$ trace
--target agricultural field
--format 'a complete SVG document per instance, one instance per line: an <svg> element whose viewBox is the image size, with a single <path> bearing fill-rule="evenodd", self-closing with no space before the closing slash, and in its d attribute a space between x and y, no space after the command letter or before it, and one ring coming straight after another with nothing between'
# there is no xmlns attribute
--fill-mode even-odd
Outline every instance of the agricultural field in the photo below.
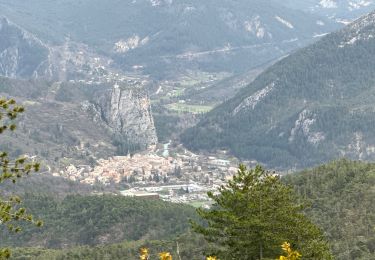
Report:
<svg viewBox="0 0 375 260"><path fill-rule="evenodd" d="M197 91L202 90L208 88L217 83L233 75L224 72L220 73L211 73L199 71L187 71L173 79L165 80L158 83L159 85L155 92L151 96L152 99L159 100L164 100L169 99L173 102L183 99L187 92L189 92L193 90ZM202 101L205 102L204 98Z"/></svg>
<svg viewBox="0 0 375 260"><path fill-rule="evenodd" d="M208 112L212 110L215 106L216 105L197 105L182 103L171 103L173 104L168 104L166 107L171 110L175 111L179 113L186 113L199 114L203 114Z"/></svg>

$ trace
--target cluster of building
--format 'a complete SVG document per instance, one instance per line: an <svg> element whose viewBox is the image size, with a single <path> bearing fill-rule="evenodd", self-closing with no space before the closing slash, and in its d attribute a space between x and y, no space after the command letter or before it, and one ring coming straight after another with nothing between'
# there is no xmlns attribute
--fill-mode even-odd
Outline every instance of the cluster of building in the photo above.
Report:
<svg viewBox="0 0 375 260"><path fill-rule="evenodd" d="M61 173L62 176L71 180L92 185L98 183L106 185L123 183L145 183L151 181L159 181L172 173L182 165L182 161L180 160L169 157L165 158L152 153L148 153L144 154L138 154L131 156L118 156L107 159L101 159L97 161L98 165L93 168L89 166L85 165L76 166L72 165L68 166L65 171Z"/></svg>
<svg viewBox="0 0 375 260"><path fill-rule="evenodd" d="M71 165L62 172L59 175L74 181L92 185L97 184L112 185L122 190L121 194L125 196L152 198L159 198L168 201L179 203L207 203L209 200L207 196L207 191L214 190L226 183L237 171L239 162L234 159L225 159L212 156L197 155L188 151L180 152L174 152L172 157L168 151L164 150L159 154L156 152L148 152L136 154L132 156L118 156L99 160L94 168L86 165L75 166Z"/></svg>

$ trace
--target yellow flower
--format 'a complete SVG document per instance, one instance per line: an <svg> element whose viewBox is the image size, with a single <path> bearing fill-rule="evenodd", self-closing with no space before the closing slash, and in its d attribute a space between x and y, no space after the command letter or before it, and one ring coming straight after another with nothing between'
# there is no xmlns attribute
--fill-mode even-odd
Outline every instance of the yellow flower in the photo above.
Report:
<svg viewBox="0 0 375 260"><path fill-rule="evenodd" d="M289 254L291 252L291 248L290 243L286 242L284 242L281 247L282 247L282 250L287 253Z"/></svg>
<svg viewBox="0 0 375 260"><path fill-rule="evenodd" d="M280 256L279 260L298 260L300 259L302 255L297 251L293 251L291 247L290 243L286 242L284 242L281 247L284 252L285 252L287 256Z"/></svg>
<svg viewBox="0 0 375 260"><path fill-rule="evenodd" d="M209 256L205 259L208 260L216 260L218 259L214 256Z"/></svg>
<svg viewBox="0 0 375 260"><path fill-rule="evenodd" d="M149 253L147 248L141 248L140 251L140 260L147 260L149 256Z"/></svg>
<svg viewBox="0 0 375 260"><path fill-rule="evenodd" d="M159 253L160 260L172 260L172 255L168 252L161 252L163 253Z"/></svg>

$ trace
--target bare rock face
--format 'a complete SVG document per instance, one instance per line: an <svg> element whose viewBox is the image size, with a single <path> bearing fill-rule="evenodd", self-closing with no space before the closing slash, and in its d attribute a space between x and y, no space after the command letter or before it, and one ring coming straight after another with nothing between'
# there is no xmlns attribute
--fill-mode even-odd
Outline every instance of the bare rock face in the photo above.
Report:
<svg viewBox="0 0 375 260"><path fill-rule="evenodd" d="M133 143L139 145L141 149L154 145L158 142L152 114L150 101L148 95L142 88L138 87L120 86L116 84L113 88L104 92L97 96L93 102L95 113L95 120L101 120L116 136L121 136L124 140L128 140Z"/></svg>
<svg viewBox="0 0 375 260"><path fill-rule="evenodd" d="M18 79L43 79L57 81L82 80L100 82L107 82L116 79L117 71L115 73L111 67L113 61L109 58L98 54L89 48L85 44L73 42L66 38L64 44L56 46L52 46L42 41L34 35L18 25L13 23L6 18L0 16L0 76Z"/></svg>
<svg viewBox="0 0 375 260"><path fill-rule="evenodd" d="M48 47L45 45L38 39L32 35L9 21L5 18L0 17L0 75L15 78L17 77L22 78L35 78L42 74L43 76L47 76L49 67L48 61L49 51Z"/></svg>

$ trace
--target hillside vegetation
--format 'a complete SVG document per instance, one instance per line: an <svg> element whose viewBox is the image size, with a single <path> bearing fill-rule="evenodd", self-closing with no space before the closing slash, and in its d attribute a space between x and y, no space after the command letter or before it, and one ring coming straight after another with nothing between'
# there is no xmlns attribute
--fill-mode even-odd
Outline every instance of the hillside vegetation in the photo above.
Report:
<svg viewBox="0 0 375 260"><path fill-rule="evenodd" d="M0 246L23 246L37 246L49 248L63 248L81 245L96 245L114 243L126 241L165 239L174 238L188 231L190 218L197 220L194 208L184 205L172 204L156 200L148 200L128 198L110 195L94 196L71 195L60 201L49 196L25 194L23 205L37 217L43 219L45 225L41 228L35 228L31 226L25 226L22 232L15 235L3 235Z"/></svg>
<svg viewBox="0 0 375 260"><path fill-rule="evenodd" d="M19 248L14 250L14 259L136 259L139 247L146 246L154 253L166 250L172 252L176 257L177 241L182 259L199 259L208 245L201 237L190 232L188 219L198 220L194 208L183 205L178 205L156 201L141 200L112 196L70 196L62 201L30 194L25 199L25 204L45 221L45 227L41 229L27 227L22 233L2 239L2 245L23 246L41 246L45 248ZM336 259L351 260L372 260L375 253L375 164L340 160L308 170L287 175L281 179L293 187L301 201L310 205L305 211L306 215L323 230L329 241L333 253ZM66 249L48 249L63 247Z"/></svg>
<svg viewBox="0 0 375 260"><path fill-rule="evenodd" d="M354 159L375 159L375 136L373 130L375 113L373 106L375 95L374 89L375 81L374 75L375 71L375 37L375 13L371 13L342 30L325 37L315 44L294 53L269 68L247 87L242 90L232 99L224 103L206 115L197 126L186 131L182 138L185 145L192 150L205 150L228 149L235 155L244 159L254 159L271 167L280 168L288 168L295 167L301 169L307 166L312 166L345 156Z"/></svg>
<svg viewBox="0 0 375 260"><path fill-rule="evenodd" d="M165 251L171 252L173 259L177 258L177 246L181 260L203 259L204 247L206 246L206 242L200 237L192 233L187 233L173 240L160 240L124 242L116 244L91 247L86 246L60 250L33 248L18 248L13 250L13 255L12 259L17 260L93 260L91 259L100 260L121 259L128 260L139 259L139 250L141 247L145 247L149 248L150 254L150 259L158 259L158 253Z"/></svg>
<svg viewBox="0 0 375 260"><path fill-rule="evenodd" d="M0 150L5 150L16 156L23 154L38 156L43 163L42 165L51 172L59 172L71 164L76 165L85 165L94 166L97 159L118 155L123 155L130 151L145 149L146 144L152 139L152 143L156 142L156 135L151 112L148 106L143 106L139 104L148 104L149 100L146 91L138 85L134 86L127 83L120 83L122 89L115 91L114 83L93 84L60 82L54 83L43 80L19 80L0 77L0 95L12 97L25 107L25 112L19 120L17 133L5 133L0 142ZM120 107L123 112L112 117L112 107ZM135 149L130 149L130 143L134 144Z"/></svg>
<svg viewBox="0 0 375 260"><path fill-rule="evenodd" d="M375 252L375 164L371 163L355 162L344 160L338 161L296 174L290 174L284 178L285 182L293 186L299 195L311 203L311 207L305 212L309 217L323 229L330 241L333 252L337 259L343 260L350 259L358 259L368 260L373 259Z"/></svg>

